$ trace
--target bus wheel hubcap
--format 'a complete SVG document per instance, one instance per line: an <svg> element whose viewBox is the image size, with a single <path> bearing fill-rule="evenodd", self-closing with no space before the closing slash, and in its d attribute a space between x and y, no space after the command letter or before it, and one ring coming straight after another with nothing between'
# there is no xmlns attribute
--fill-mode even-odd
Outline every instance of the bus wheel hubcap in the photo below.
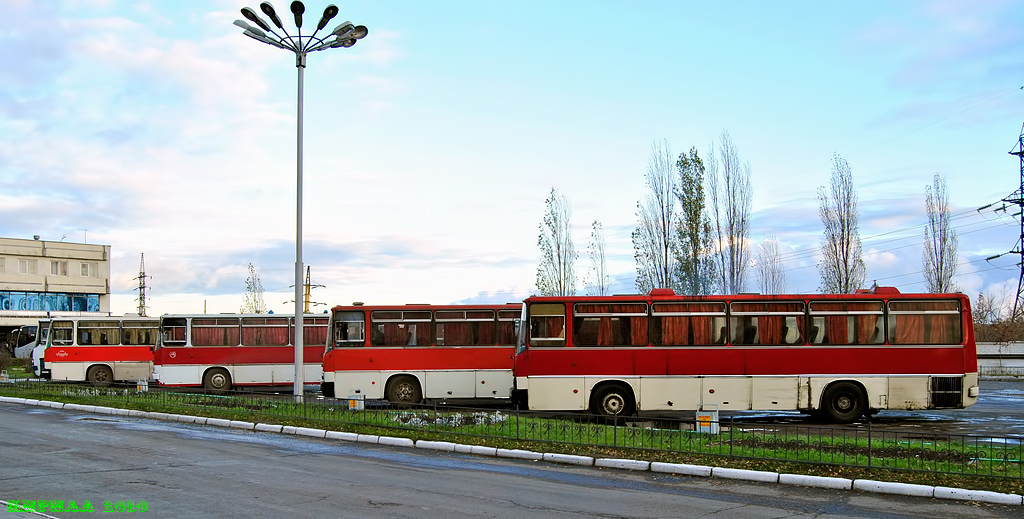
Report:
<svg viewBox="0 0 1024 519"><path fill-rule="evenodd" d="M603 408L610 414L620 414L623 408L623 404L622 400L615 395L611 395L605 399Z"/></svg>

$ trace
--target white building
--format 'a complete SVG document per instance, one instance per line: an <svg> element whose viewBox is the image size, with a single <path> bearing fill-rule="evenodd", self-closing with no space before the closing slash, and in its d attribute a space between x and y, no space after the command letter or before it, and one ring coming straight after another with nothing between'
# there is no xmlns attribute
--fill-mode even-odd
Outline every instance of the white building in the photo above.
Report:
<svg viewBox="0 0 1024 519"><path fill-rule="evenodd" d="M110 315L110 245L46 241L33 239L0 238L0 343L6 342L10 333L23 325L34 325L42 318L49 316Z"/></svg>

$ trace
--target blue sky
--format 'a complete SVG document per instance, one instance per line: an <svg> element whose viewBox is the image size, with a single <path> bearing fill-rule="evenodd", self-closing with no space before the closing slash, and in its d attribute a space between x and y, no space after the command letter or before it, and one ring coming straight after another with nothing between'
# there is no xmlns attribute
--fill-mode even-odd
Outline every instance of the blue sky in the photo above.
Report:
<svg viewBox="0 0 1024 519"><path fill-rule="evenodd" d="M860 225L868 279L909 292L924 290L921 269L925 187L937 172L947 178L960 246L959 286L974 298L979 291L1015 295L1019 256L983 259L1013 249L1021 230L1011 211L975 210L1009 196L1019 186L1020 164L1011 154L1024 122L1024 4L1014 1L788 2L578 1L343 1L338 19L368 26L370 34L355 47L312 54L305 75L304 260L312 268L313 300L331 305L362 301L373 303L518 301L532 292L539 255L536 243L545 198L554 186L572 205L581 279L592 220L603 222L613 292L631 292L634 269L631 235L652 144L666 141L676 154L695 146L702 154L725 130L752 170L752 245L774 234L782 245L790 292L814 292L822 227L817 212L816 189L827 184L834 153L849 161L860 202ZM0 10L0 142L0 236L110 244L113 252L111 285L114 313L134 310L140 253L145 255L150 312L236 312L242 303L248 262L258 267L268 308L290 313L294 267L296 69L293 54L245 38L231 22L259 2L220 1L4 0ZM308 1L306 25L314 24L326 3Z"/></svg>

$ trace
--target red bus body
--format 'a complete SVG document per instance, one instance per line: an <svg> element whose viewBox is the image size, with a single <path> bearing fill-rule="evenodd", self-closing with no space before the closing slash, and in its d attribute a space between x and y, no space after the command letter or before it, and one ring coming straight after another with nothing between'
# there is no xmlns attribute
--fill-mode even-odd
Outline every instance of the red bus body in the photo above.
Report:
<svg viewBox="0 0 1024 519"><path fill-rule="evenodd" d="M512 384L512 355L514 351L516 322L521 314L521 304L502 305L443 305L339 306L332 309L331 340L323 359L324 381L321 388L325 396L357 396L364 399L386 399L394 403L418 403L426 399L508 399Z"/></svg>
<svg viewBox="0 0 1024 519"><path fill-rule="evenodd" d="M241 386L282 386L294 384L295 376L294 361L295 357L293 317L268 314L199 314L195 315L165 315L160 317L160 342L154 353L154 378L160 385L176 387L200 387L214 391L224 391ZM309 314L303 317L303 381L308 384L319 384L321 377L321 367L327 335L329 317L322 314Z"/></svg>
<svg viewBox="0 0 1024 519"><path fill-rule="evenodd" d="M47 321L41 321L40 325L48 327L38 335L43 341L35 348L41 351L41 360L35 367L37 374L56 380L73 381L87 381L97 386L105 386L115 381L147 381L152 377L153 363L153 347L157 344L158 328L158 319L127 316L123 317L55 317Z"/></svg>
<svg viewBox="0 0 1024 519"><path fill-rule="evenodd" d="M588 410L600 414L629 414L640 411L693 410L710 407L722 410L792 410L820 412L836 421L848 421L881 409L963 408L976 402L978 392L977 357L968 297L961 294L900 294L894 287L849 295L792 295L678 296L664 288L647 295L594 297L528 297L514 365L515 399L537 410Z"/></svg>

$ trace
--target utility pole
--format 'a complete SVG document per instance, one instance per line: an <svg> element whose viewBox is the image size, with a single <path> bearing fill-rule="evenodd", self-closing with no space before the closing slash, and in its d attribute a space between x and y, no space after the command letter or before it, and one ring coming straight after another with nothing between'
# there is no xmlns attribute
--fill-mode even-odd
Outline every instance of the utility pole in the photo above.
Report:
<svg viewBox="0 0 1024 519"><path fill-rule="evenodd" d="M324 287L324 285L311 285L310 266L307 265L304 288L304 313L310 313L311 295L311 289ZM322 304L324 303L319 303L313 302L314 305Z"/></svg>
<svg viewBox="0 0 1024 519"><path fill-rule="evenodd" d="M1020 163L1020 186L1017 191L1002 200L1007 203L1016 205L1022 210L1017 213L1020 218L1020 236L1014 250L1009 251L1012 254L1020 255L1020 260L1018 263L1020 270L1017 293L1015 301L1011 320L1016 321L1021 318L1024 311L1024 213L1024 178L1024 128L1023 126L1017 145L1008 153L1018 156Z"/></svg>
<svg viewBox="0 0 1024 519"><path fill-rule="evenodd" d="M138 315L142 317L146 317L146 290L147 288L145 279L152 277L145 274L144 259L144 253L140 253L140 269L139 276L133 279L139 280L139 285L137 289L139 293L138 299L139 303L138 308Z"/></svg>

